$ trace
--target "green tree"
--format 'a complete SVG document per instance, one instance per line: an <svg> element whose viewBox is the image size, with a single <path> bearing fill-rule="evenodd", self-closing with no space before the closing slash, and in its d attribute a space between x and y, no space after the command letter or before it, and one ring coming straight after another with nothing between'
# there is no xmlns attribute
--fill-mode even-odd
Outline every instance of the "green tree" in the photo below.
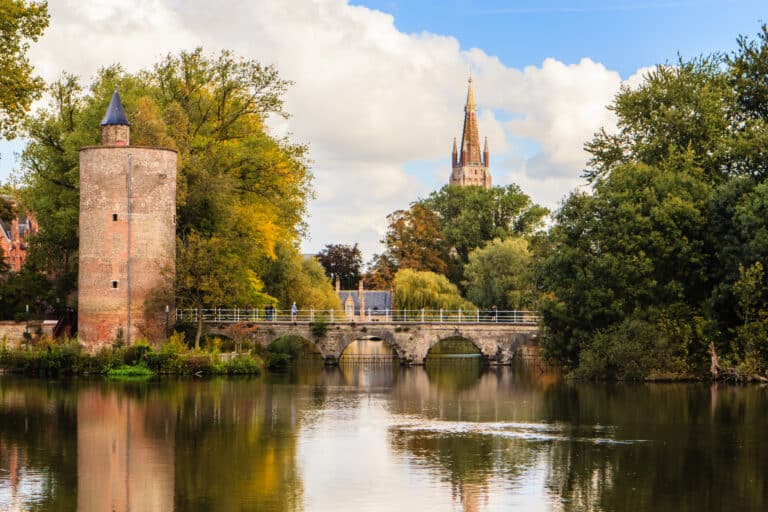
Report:
<svg viewBox="0 0 768 512"><path fill-rule="evenodd" d="M350 289L356 285L360 278L362 263L362 255L357 243L353 245L335 244L327 244L324 249L317 254L317 259L323 267L327 276L333 281L339 279L342 289Z"/></svg>
<svg viewBox="0 0 768 512"><path fill-rule="evenodd" d="M26 55L31 42L37 41L49 24L47 1L3 0L0 4L0 75L2 79L0 89L0 135L10 138L15 135L32 102L39 97L44 85L42 79L32 76L33 69Z"/></svg>
<svg viewBox="0 0 768 512"><path fill-rule="evenodd" d="M242 259L236 252L236 247L226 240L216 237L203 237L192 231L179 241L176 264L176 281L175 292L179 302L178 307L194 308L197 312L197 322L194 344L196 349L200 349L200 341L203 330L203 309L227 306L242 306L251 305L258 307L266 304L272 298L262 292L263 284L255 273L247 267L242 265Z"/></svg>
<svg viewBox="0 0 768 512"><path fill-rule="evenodd" d="M708 258L703 241L706 228L705 205L712 188L703 177L703 171L690 165L679 168L662 169L641 164L628 164L614 169L610 175L597 181L593 195L573 194L558 213L551 235L555 241L554 250L544 262L541 273L546 293L540 305L548 333L544 346L549 354L567 365L575 366L582 345L588 342L595 332L617 324L632 316L653 322L666 314L688 318L692 312L708 295L706 265Z"/></svg>
<svg viewBox="0 0 768 512"><path fill-rule="evenodd" d="M489 309L494 305L503 310L510 310L535 308L538 295L534 278L533 257L528 248L528 243L524 238L511 237L504 240L496 239L482 247L474 250L469 254L469 260L464 269L466 295L468 299L482 309Z"/></svg>
<svg viewBox="0 0 768 512"><path fill-rule="evenodd" d="M592 156L585 174L590 181L607 176L613 169L626 163L641 162L650 165L659 165L681 154L692 160L692 164L702 169L709 180L720 182L736 166L731 151L733 134L730 130L734 121L734 94L722 69L722 59L717 56L685 61L681 60L675 65L660 65L644 75L644 81L637 87L623 86L613 103L608 107L618 118L618 133L609 133L603 129L584 147Z"/></svg>
<svg viewBox="0 0 768 512"><path fill-rule="evenodd" d="M427 271L418 271L411 269L400 269L394 277L394 297L395 307L399 309L414 310L424 309L471 310L476 309L474 305L462 298L457 287L449 281L445 276Z"/></svg>
<svg viewBox="0 0 768 512"><path fill-rule="evenodd" d="M543 226L543 221L549 210L535 204L516 184L503 187L499 186L488 189L473 186L465 187L445 186L439 191L433 193L421 203L437 215L439 229L446 246L454 251L463 266L472 250L496 238L503 239L510 236L523 236L531 234Z"/></svg>
<svg viewBox="0 0 768 512"><path fill-rule="evenodd" d="M304 258L294 246L280 242L276 247L276 257L270 261L263 275L265 283L265 291L276 299L280 308L289 309L295 300L298 309L341 310L341 303L335 292L334 288L321 265L316 258Z"/></svg>
<svg viewBox="0 0 768 512"><path fill-rule="evenodd" d="M734 358L737 364L736 370L739 377L749 377L760 374L765 375L768 371L768 283L762 263L758 261L748 268L739 267L739 278L734 285L734 294L738 302L738 311L743 323L736 328L737 342L733 348L735 353Z"/></svg>

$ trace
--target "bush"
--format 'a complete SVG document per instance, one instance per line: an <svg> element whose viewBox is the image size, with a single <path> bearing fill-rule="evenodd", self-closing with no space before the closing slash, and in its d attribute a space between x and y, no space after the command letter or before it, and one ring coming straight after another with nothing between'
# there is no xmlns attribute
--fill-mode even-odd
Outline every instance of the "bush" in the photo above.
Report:
<svg viewBox="0 0 768 512"><path fill-rule="evenodd" d="M256 375L260 374L264 363L258 356L254 357L250 355L243 355L233 359L224 365L224 372L231 375L240 374L254 374Z"/></svg>
<svg viewBox="0 0 768 512"><path fill-rule="evenodd" d="M667 334L655 324L635 319L629 319L612 328L597 332L589 344L580 351L578 367L572 372L571 377L598 380L606 379L615 380L643 380L652 376L681 377L685 372L685 366L680 355L675 352L675 346Z"/></svg>
<svg viewBox="0 0 768 512"><path fill-rule="evenodd" d="M326 333L328 329L328 323L324 321L321 320L313 322L309 323L310 330L315 338L322 338Z"/></svg>

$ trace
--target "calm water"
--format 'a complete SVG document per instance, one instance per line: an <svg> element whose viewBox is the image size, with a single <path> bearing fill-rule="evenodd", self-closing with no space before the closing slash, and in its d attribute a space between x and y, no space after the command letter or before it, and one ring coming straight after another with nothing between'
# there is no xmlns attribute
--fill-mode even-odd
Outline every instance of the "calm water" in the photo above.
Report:
<svg viewBox="0 0 768 512"><path fill-rule="evenodd" d="M169 380L139 384L86 380L47 382L0 375L0 510L56 511L413 511L490 510L558 511L768 511L768 388L701 384L595 385L568 383L538 369L482 368L474 360L458 360L445 365L405 369L380 365L347 366L330 369L307 367L292 373L251 379Z"/></svg>

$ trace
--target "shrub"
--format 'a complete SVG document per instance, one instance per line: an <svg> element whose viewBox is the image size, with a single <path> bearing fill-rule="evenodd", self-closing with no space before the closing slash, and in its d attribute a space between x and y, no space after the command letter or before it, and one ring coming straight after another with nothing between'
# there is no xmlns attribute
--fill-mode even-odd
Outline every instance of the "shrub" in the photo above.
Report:
<svg viewBox="0 0 768 512"><path fill-rule="evenodd" d="M257 375L260 374L264 363L260 358L249 355L243 355L233 359L224 365L224 371L228 374L253 374Z"/></svg>
<svg viewBox="0 0 768 512"><path fill-rule="evenodd" d="M328 322L321 320L317 320L319 321L311 322L309 325L311 333L317 338L321 338L327 333L328 327Z"/></svg>
<svg viewBox="0 0 768 512"><path fill-rule="evenodd" d="M658 325L637 319L629 319L616 326L596 333L588 345L581 350L578 367L570 375L577 378L594 379L641 380L647 379L652 373L658 376L670 375L679 376L685 367L670 338Z"/></svg>

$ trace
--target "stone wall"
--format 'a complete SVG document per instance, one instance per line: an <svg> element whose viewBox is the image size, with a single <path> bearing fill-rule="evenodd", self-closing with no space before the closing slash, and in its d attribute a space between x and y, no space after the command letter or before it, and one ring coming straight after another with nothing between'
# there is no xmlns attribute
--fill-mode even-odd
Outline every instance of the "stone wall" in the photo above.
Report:
<svg viewBox="0 0 768 512"><path fill-rule="evenodd" d="M24 341L24 334L27 326L26 322L0 321L0 342L4 337L9 347L15 347L21 345ZM39 321L29 323L29 332L34 335L41 330L43 334L51 336L57 321L46 321L41 324Z"/></svg>

